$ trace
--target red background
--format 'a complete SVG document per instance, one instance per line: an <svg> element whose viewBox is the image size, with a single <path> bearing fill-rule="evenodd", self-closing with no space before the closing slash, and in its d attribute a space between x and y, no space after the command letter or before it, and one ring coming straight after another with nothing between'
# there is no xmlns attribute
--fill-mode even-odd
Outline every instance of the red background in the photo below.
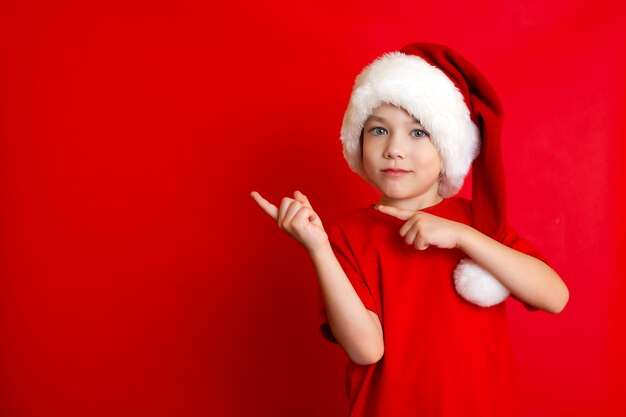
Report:
<svg viewBox="0 0 626 417"><path fill-rule="evenodd" d="M626 98L625 8L618 1L424 2L391 1L243 2L210 5L200 1L3 1L0 6L0 248L0 416L343 416L346 412L343 381L345 353L322 339L316 327L316 278L304 251L278 229L248 196L255 189L274 202L298 188L307 194L323 220L375 200L376 194L350 172L341 155L338 133L355 74L378 55L417 40L450 44L484 71L502 97L506 113L504 146L512 224L545 255L570 288L571 300L563 314L529 313L514 302L510 307L524 417L624 415L624 309L617 299L624 294L621 237L624 231L623 166Z"/></svg>

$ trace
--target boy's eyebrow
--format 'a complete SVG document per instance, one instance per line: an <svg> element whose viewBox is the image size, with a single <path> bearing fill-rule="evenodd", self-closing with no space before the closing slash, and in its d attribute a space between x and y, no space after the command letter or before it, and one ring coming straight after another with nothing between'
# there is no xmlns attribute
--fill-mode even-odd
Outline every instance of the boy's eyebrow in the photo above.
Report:
<svg viewBox="0 0 626 417"><path fill-rule="evenodd" d="M369 116L365 123L366 123L371 120L373 120L385 123L386 122L387 122L385 118L384 118L380 116L373 115ZM421 126L421 122L415 118L414 117L410 118L412 119L405 124L420 124Z"/></svg>

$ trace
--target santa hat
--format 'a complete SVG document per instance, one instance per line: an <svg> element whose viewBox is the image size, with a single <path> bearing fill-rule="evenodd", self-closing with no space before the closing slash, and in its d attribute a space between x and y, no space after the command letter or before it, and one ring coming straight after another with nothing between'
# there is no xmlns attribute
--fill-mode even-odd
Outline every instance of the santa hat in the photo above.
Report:
<svg viewBox="0 0 626 417"><path fill-rule="evenodd" d="M341 130L344 156L353 171L364 177L360 137L366 120L381 103L388 103L401 107L418 120L430 134L430 138L439 152L443 167L439 190L440 196L451 197L459 191L471 166L472 168L472 213L473 227L498 241L503 241L507 230L505 185L500 146L500 137L503 113L500 102L494 90L482 74L468 61L446 46L427 43L413 43L396 52L387 53L370 64L357 76L348 107L345 113ZM459 294L468 301L481 306L489 306L502 302L510 292L487 271L468 258L459 263L454 273L455 286Z"/></svg>

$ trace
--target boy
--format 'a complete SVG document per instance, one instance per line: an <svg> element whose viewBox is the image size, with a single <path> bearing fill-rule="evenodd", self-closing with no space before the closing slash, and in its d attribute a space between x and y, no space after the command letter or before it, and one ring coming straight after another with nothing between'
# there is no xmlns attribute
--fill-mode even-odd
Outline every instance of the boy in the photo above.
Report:
<svg viewBox="0 0 626 417"><path fill-rule="evenodd" d="M308 249L318 276L325 308L321 329L328 340L339 343L349 356L346 380L351 416L513 416L518 414L504 299L511 293L529 308L558 313L564 308L570 294L562 280L507 223L499 141L502 109L493 89L473 66L446 46L416 43L377 59L358 75L340 133L345 156L351 168L383 194L378 204L356 210L326 229L305 196L297 190L292 198L284 198L278 208L253 191L252 198L289 234ZM472 201L455 197L471 165L473 169Z"/></svg>

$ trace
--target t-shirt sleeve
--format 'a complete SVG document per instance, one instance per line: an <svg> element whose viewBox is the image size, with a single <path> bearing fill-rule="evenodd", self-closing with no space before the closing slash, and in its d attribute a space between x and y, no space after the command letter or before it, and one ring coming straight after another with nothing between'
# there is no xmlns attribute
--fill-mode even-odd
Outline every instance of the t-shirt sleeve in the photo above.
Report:
<svg viewBox="0 0 626 417"><path fill-rule="evenodd" d="M332 249L339 263L366 309L374 312L380 316L379 312L371 292L363 276L345 231L334 225L330 225L327 229L327 232ZM318 319L320 324L319 328L324 338L334 343L337 343L329 324L326 309L322 297L320 297L319 311L319 315Z"/></svg>
<svg viewBox="0 0 626 417"><path fill-rule="evenodd" d="M519 236L519 234L508 224L505 238L502 243L520 252L538 259L547 264L549 264L542 255L527 241ZM520 302L525 306L525 308L531 311L535 311L539 310L538 308L530 305L524 302L514 295L512 293L511 297Z"/></svg>

